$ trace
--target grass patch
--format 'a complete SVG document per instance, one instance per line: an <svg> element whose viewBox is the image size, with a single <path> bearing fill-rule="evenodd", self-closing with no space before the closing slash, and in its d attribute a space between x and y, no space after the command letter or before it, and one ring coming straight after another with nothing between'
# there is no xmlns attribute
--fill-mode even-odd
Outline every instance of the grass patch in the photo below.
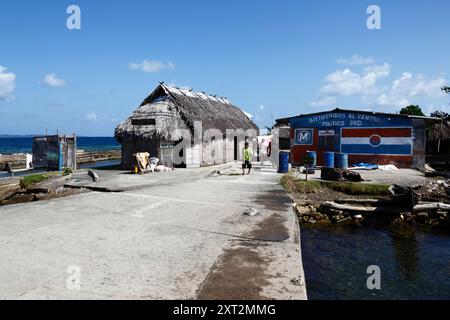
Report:
<svg viewBox="0 0 450 320"><path fill-rule="evenodd" d="M35 184L46 180L50 178L56 174L54 173L44 173L40 174L35 174L26 176L20 179L20 186L25 189L27 189L31 187L31 186Z"/></svg>
<svg viewBox="0 0 450 320"><path fill-rule="evenodd" d="M326 181L310 180L308 181L296 179L290 174L286 174L281 178L280 183L288 193L314 193L323 188L327 188L332 190L350 195L371 195L375 196L380 195L387 195L389 186L390 185L369 184L353 182L336 182Z"/></svg>
<svg viewBox="0 0 450 320"><path fill-rule="evenodd" d="M296 180L295 183L296 188L299 192L306 193L313 193L317 192L321 189L322 185L321 185L320 181L308 181Z"/></svg>
<svg viewBox="0 0 450 320"><path fill-rule="evenodd" d="M295 179L291 174L286 174L281 178L280 182L281 184L288 193L313 193L319 191L321 187L321 182L319 181L312 180L307 181Z"/></svg>
<svg viewBox="0 0 450 320"><path fill-rule="evenodd" d="M353 182L332 182L326 181L328 182L321 182L322 185L330 189L347 194L352 195L387 195L388 191L389 185L369 184Z"/></svg>

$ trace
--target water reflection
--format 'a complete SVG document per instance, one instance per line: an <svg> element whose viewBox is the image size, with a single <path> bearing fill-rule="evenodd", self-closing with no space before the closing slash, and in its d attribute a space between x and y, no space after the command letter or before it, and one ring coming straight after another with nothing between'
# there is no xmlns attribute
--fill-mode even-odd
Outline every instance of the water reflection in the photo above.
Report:
<svg viewBox="0 0 450 320"><path fill-rule="evenodd" d="M404 279L409 281L413 280L417 280L419 273L419 244L416 238L416 231L411 229L396 230L398 231L391 230L392 245L396 260L398 272L404 277Z"/></svg>
<svg viewBox="0 0 450 320"><path fill-rule="evenodd" d="M301 225L302 254L308 295L309 299L450 299L450 236L423 232L398 226L390 228L376 228L352 226L338 226L334 225L322 226ZM369 265L378 265L381 270L382 290L369 290L366 285L367 275L366 270Z"/></svg>

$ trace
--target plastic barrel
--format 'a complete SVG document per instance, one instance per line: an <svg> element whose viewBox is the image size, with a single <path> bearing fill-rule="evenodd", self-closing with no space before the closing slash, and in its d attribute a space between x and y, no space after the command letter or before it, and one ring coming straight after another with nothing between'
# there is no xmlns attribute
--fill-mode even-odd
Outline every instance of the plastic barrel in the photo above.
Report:
<svg viewBox="0 0 450 320"><path fill-rule="evenodd" d="M335 168L344 169L348 169L348 155L344 153L336 153L335 156Z"/></svg>
<svg viewBox="0 0 450 320"><path fill-rule="evenodd" d="M307 167L310 168L315 168L317 164L317 153L314 151L307 151L306 153L307 157L312 158L312 163L308 164Z"/></svg>
<svg viewBox="0 0 450 320"><path fill-rule="evenodd" d="M325 152L323 153L324 163L324 167L333 168L335 163L335 153L333 152Z"/></svg>
<svg viewBox="0 0 450 320"><path fill-rule="evenodd" d="M289 152L280 152L279 155L279 160L278 173L287 173L289 170Z"/></svg>

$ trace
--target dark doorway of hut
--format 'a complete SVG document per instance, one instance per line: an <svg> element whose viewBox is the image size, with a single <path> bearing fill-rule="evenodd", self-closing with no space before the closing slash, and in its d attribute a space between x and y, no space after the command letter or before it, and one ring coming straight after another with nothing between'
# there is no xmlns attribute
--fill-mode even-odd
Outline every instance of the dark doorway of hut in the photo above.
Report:
<svg viewBox="0 0 450 320"><path fill-rule="evenodd" d="M179 154L177 155L174 154L176 149L173 150L173 154L174 158L176 156L180 159L185 159L184 152L184 148L180 148ZM180 162L182 163L176 164L178 163L173 163L173 167L176 168L187 168L186 162L184 161ZM182 141L180 141L175 144L178 145L180 143L182 143Z"/></svg>
<svg viewBox="0 0 450 320"><path fill-rule="evenodd" d="M238 140L236 136L234 138L234 161L237 161L238 159Z"/></svg>

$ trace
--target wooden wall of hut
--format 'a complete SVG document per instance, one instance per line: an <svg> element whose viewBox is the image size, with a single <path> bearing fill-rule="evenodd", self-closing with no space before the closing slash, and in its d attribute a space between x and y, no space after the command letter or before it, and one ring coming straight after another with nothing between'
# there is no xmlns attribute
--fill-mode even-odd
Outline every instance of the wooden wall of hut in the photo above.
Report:
<svg viewBox="0 0 450 320"><path fill-rule="evenodd" d="M192 145L186 146L172 142L163 141L156 138L151 140L135 139L124 139L122 143L122 169L129 170L135 165L134 154L141 152L149 152L151 157L156 157L160 159L160 164L170 167L183 167L190 168L222 164L234 161L234 160L241 161L245 142L244 140L235 142L234 137L229 138L215 139L208 141L203 141L200 149L200 145ZM177 161L176 153L179 152L183 163L181 164ZM250 145L256 155L256 146L249 139Z"/></svg>
<svg viewBox="0 0 450 320"><path fill-rule="evenodd" d="M412 167L422 168L425 166L426 146L426 128L425 119L420 119L412 118L413 132L413 150Z"/></svg>
<svg viewBox="0 0 450 320"><path fill-rule="evenodd" d="M135 162L134 154L141 152L149 152L151 157L159 157L159 151L160 139L153 139L149 140L145 139L141 139L125 138L122 143L122 156L121 165L122 169L127 170L131 170Z"/></svg>

